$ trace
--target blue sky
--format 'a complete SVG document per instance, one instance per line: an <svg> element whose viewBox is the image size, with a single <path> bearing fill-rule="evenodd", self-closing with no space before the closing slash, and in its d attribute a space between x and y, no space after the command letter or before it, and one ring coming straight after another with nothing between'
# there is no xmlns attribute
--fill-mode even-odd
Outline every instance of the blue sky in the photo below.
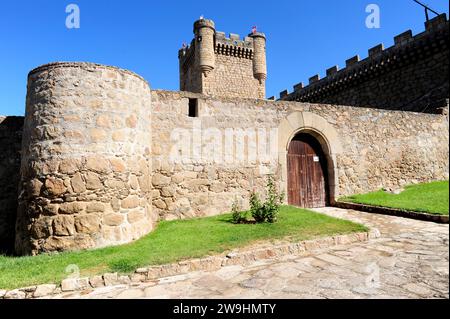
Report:
<svg viewBox="0 0 450 319"><path fill-rule="evenodd" d="M392 46L394 36L409 29L415 34L424 30L424 11L411 0L333 0L223 1L203 1L85 0L2 0L0 6L0 115L23 115L25 102L27 73L35 67L53 61L86 61L118 66L134 71L148 80L152 88L174 90L179 90L177 52L183 43L192 40L192 24L201 15L214 20L218 31L247 35L253 25L257 25L259 30L266 33L268 69L267 96L276 95L285 88L292 92L292 86L301 81L308 82L308 78L317 73L324 75L326 69L336 64L343 66L346 59L358 54L363 58L367 56L367 49L381 43ZM381 12L381 29L369 29L365 27L366 6L372 3L379 5ZM78 4L81 12L81 29L67 29L65 7L71 3ZM448 14L448 0L424 0L427 4L439 12Z"/></svg>

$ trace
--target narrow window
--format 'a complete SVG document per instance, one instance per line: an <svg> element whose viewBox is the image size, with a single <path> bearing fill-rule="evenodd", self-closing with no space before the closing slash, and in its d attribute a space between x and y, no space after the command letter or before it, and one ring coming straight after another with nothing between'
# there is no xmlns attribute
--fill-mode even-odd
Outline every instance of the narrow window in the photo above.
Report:
<svg viewBox="0 0 450 319"><path fill-rule="evenodd" d="M198 117L198 99L192 98L190 98L189 101L189 114L188 112L189 117Z"/></svg>

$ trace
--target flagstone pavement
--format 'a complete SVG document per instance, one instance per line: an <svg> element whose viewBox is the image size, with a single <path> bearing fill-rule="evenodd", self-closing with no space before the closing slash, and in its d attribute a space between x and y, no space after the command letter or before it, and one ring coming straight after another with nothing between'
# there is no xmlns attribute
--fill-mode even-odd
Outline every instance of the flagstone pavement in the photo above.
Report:
<svg viewBox="0 0 450 319"><path fill-rule="evenodd" d="M180 299L199 298L236 299L247 298L251 299L306 298L384 298L449 298L449 226L441 224L334 208L315 209L321 213L358 222L379 230L382 236L368 242L337 246L325 249L317 250L300 255L289 255L277 260L262 260L246 266L229 266L213 272L196 272L162 279L146 283L106 287L83 292L64 293L51 298L175 298Z"/></svg>

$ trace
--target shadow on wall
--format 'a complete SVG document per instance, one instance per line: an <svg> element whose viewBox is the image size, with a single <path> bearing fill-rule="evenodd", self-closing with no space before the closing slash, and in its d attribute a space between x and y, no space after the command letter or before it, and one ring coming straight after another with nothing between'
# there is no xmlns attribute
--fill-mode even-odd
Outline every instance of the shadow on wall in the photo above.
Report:
<svg viewBox="0 0 450 319"><path fill-rule="evenodd" d="M6 117L0 116L0 254L12 254L14 250L15 226L17 209L18 187L20 176L20 170L22 133L24 117Z"/></svg>

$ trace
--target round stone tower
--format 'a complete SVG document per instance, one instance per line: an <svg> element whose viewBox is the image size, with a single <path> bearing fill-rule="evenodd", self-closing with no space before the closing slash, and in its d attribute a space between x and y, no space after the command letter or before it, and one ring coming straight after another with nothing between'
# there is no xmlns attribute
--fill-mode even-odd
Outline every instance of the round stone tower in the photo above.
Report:
<svg viewBox="0 0 450 319"><path fill-rule="evenodd" d="M151 98L150 89L146 81L134 73L116 68L88 63L55 63L42 66L30 72L28 79L28 89L22 149L21 177L18 214L16 226L16 252L21 255L45 252L93 248L130 242L150 232L156 221L151 210Z"/></svg>
<svg viewBox="0 0 450 319"><path fill-rule="evenodd" d="M260 84L267 78L266 54L266 38L264 33L256 32L249 35L249 37L253 38L254 53L253 64L253 70L255 78L259 80Z"/></svg>
<svg viewBox="0 0 450 319"><path fill-rule="evenodd" d="M199 65L202 72L205 77L207 77L208 73L212 71L215 67L214 37L215 35L215 25L212 20L204 19L200 19L194 23L194 32L195 36L196 46L198 46L198 53Z"/></svg>

